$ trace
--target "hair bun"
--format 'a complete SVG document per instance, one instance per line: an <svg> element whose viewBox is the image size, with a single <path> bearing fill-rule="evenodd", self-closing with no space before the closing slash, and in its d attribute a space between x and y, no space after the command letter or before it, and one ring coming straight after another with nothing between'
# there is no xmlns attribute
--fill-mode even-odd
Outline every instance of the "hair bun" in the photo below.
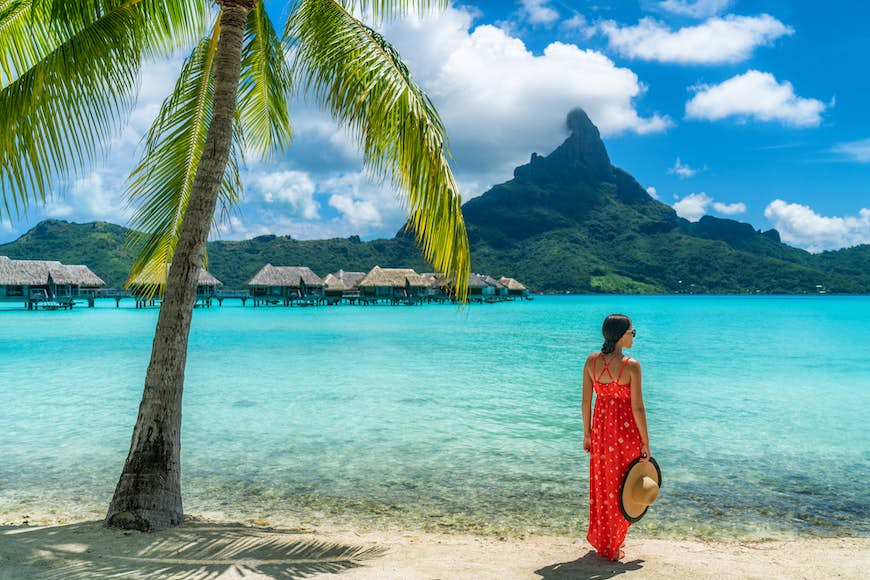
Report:
<svg viewBox="0 0 870 580"><path fill-rule="evenodd" d="M616 342L611 340L605 340L601 350L602 354L609 354L614 352L615 348Z"/></svg>

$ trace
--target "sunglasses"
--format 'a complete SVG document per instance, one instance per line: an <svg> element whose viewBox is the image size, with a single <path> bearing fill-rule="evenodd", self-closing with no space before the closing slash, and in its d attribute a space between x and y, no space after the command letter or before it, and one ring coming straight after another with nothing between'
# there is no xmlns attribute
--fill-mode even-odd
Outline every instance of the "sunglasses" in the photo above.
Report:
<svg viewBox="0 0 870 580"><path fill-rule="evenodd" d="M626 332L629 333L633 336L631 337L636 337L637 333L636 334L636 329L632 329L629 331Z"/></svg>

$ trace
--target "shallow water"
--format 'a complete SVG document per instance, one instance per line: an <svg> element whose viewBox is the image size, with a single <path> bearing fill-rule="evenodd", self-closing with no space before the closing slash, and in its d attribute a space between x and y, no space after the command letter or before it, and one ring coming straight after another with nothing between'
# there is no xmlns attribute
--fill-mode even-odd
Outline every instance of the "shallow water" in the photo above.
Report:
<svg viewBox="0 0 870 580"><path fill-rule="evenodd" d="M731 538L869 535L868 512L870 452L866 423L870 399L870 299L863 297L564 296L493 305L401 307L245 308L234 305L195 311L186 381L182 453L185 512L237 519L265 519L272 523L377 526L498 533L585 534L589 462L581 448L580 371L585 355L600 346L600 322L607 313L620 311L632 316L638 335L630 354L642 362L652 449L664 472L661 497L632 535ZM114 301L66 312L0 311L0 523L102 517L126 456L158 311L114 307Z"/></svg>

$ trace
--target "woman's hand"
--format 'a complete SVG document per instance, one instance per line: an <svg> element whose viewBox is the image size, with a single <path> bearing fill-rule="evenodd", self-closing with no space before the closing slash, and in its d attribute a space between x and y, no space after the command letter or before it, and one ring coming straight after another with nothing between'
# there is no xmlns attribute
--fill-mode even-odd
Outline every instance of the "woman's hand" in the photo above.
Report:
<svg viewBox="0 0 870 580"><path fill-rule="evenodd" d="M587 434L585 434L583 440L583 448L587 453L591 453L591 446L592 448L591 440L591 436Z"/></svg>
<svg viewBox="0 0 870 580"><path fill-rule="evenodd" d="M651 453L649 443L643 443L641 447L641 457L640 462L647 462L651 456Z"/></svg>

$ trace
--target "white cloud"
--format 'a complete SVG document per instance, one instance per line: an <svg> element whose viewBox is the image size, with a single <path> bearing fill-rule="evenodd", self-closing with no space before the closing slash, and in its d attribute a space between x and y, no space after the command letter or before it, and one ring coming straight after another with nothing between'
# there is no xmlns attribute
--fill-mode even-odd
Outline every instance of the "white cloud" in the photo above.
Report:
<svg viewBox="0 0 870 580"><path fill-rule="evenodd" d="M567 33L579 33L587 37L595 33L595 28L590 26L585 16L579 13L575 13L572 17L562 21L560 25L561 30Z"/></svg>
<svg viewBox="0 0 870 580"><path fill-rule="evenodd" d="M598 30L608 38L609 47L624 56L644 60L685 64L713 64L734 63L746 60L758 46L768 45L781 36L793 34L794 30L770 15L764 14L753 17L731 15L712 18L699 25L673 30L663 23L650 18L642 18L636 26L621 26L614 21L605 21L598 25Z"/></svg>
<svg viewBox="0 0 870 580"><path fill-rule="evenodd" d="M43 211L44 215L50 218L63 218L70 217L74 211L73 207L67 203L61 198L58 195L47 200L43 207Z"/></svg>
<svg viewBox="0 0 870 580"><path fill-rule="evenodd" d="M328 204L341 213L339 220L347 226L349 235L356 233L367 233L382 227L389 227L395 230L407 219L407 213L395 191L390 185L374 182L363 172L344 174L326 179L318 189L329 196Z"/></svg>
<svg viewBox="0 0 870 580"><path fill-rule="evenodd" d="M328 204L342 213L349 223L355 226L381 226L382 222L380 213L373 203L367 200L356 200L349 196L345 195L332 195L329 199Z"/></svg>
<svg viewBox="0 0 870 580"><path fill-rule="evenodd" d="M523 8L522 11L523 15L531 24L544 25L548 25L552 24L559 19L559 15L557 11L548 6L549 0L521 0Z"/></svg>
<svg viewBox="0 0 870 580"><path fill-rule="evenodd" d="M844 156L855 162L862 163L870 163L870 138L866 139L838 144L832 148L833 152Z"/></svg>
<svg viewBox="0 0 870 580"><path fill-rule="evenodd" d="M226 221L219 225L217 229L212 228L210 239L232 239L236 240L249 239L258 236L274 233L269 227L264 224L254 224L250 225L240 217L236 215L230 215Z"/></svg>
<svg viewBox="0 0 870 580"><path fill-rule="evenodd" d="M776 199L766 207L764 214L779 232L783 241L803 247L812 252L817 252L828 249L837 249L870 242L870 208L860 208L858 216L829 217L820 215L808 206Z"/></svg>
<svg viewBox="0 0 870 580"><path fill-rule="evenodd" d="M118 223L126 223L131 215L131 210L123 199L120 184L110 187L104 186L103 172L94 171L88 175L78 179L67 189L61 192L55 192L40 209L44 217L57 218L67 218L77 221L85 221L102 220ZM112 175L110 179L117 179Z"/></svg>
<svg viewBox="0 0 870 580"><path fill-rule="evenodd" d="M423 19L412 17L385 25L383 32L399 50L420 83L432 98L444 119L456 161L455 168L460 185L472 184L474 190L463 189L464 199L478 195L493 184L510 178L514 167L527 162L530 152L548 153L565 139L565 117L572 108L582 106L605 137L629 131L642 134L662 131L673 123L660 115L641 116L634 102L647 90L630 69L619 67L602 53L559 42L550 43L539 55L530 51L522 41L501 29L487 25L472 27L472 14L462 9L450 8L446 12Z"/></svg>
<svg viewBox="0 0 870 580"><path fill-rule="evenodd" d="M140 88L135 108L131 112L124 130L112 142L109 162L122 163L116 167L126 173L119 180L125 179L132 168L134 162L138 160L137 150L143 137L147 132L157 115L163 102L171 93L183 65L183 56L177 56L172 58L146 62L141 69L139 82Z"/></svg>
<svg viewBox="0 0 870 580"><path fill-rule="evenodd" d="M221 239L248 239L255 236L271 234L278 235L288 235L295 239L302 240L309 240L345 237L358 233L349 229L345 222L337 220L316 221L304 220L298 220L291 216L251 210L242 219L237 218L223 228Z"/></svg>
<svg viewBox="0 0 870 580"><path fill-rule="evenodd" d="M827 107L822 101L797 96L791 83L786 81L778 83L772 74L755 70L751 70L743 74L733 77L717 85L704 85L694 88L697 92L686 105L686 118L693 119L720 120L732 116L742 120L750 118L768 122L777 121L789 126L800 127L818 126L821 122L821 114Z"/></svg>
<svg viewBox="0 0 870 580"><path fill-rule="evenodd" d="M407 218L407 212L392 187L375 181L362 171L315 176L301 171L278 170L251 177L252 187L259 193L244 204L239 215L232 215L213 236L225 239L242 239L265 234L289 235L296 239L318 239L359 235L367 237L387 235L392 237ZM318 212L312 218L312 211L305 212L307 205L313 203ZM324 205L336 211L319 211Z"/></svg>
<svg viewBox="0 0 870 580"><path fill-rule="evenodd" d="M263 200L268 204L282 203L290 206L293 214L311 220L319 218L319 205L313 198L316 187L311 177L305 172L288 170L258 175L253 182L254 187L261 192Z"/></svg>
<svg viewBox="0 0 870 580"><path fill-rule="evenodd" d="M717 14L721 12L731 4L733 0L695 0L694 2L689 0L662 0L658 5L661 9L674 14L696 18L703 18Z"/></svg>
<svg viewBox="0 0 870 580"><path fill-rule="evenodd" d="M94 218L112 221L126 221L130 217L128 208L122 198L121 191L104 187L104 181L101 173L95 171L88 176L77 180L71 189L71 195L79 209L78 214L89 215Z"/></svg>
<svg viewBox="0 0 870 580"><path fill-rule="evenodd" d="M711 208L718 213L726 215L734 215L746 212L746 206L743 202L730 203L730 204L718 202L704 192L692 193L677 201L672 206L678 215L690 221L695 222L708 213L708 209Z"/></svg>
<svg viewBox="0 0 870 580"><path fill-rule="evenodd" d="M318 108L300 103L295 103L291 106L293 129L297 142L300 137L322 143L328 147L321 147L319 162L330 162L334 165L336 161L350 163L359 166L362 162L362 156L356 142L347 129L337 125L330 115ZM311 160L317 162L316 158ZM338 161L334 158L338 156Z"/></svg>
<svg viewBox="0 0 870 580"><path fill-rule="evenodd" d="M707 208L714 200L703 192L699 193L692 193L673 204L673 208L679 216L693 222L697 221L707 213Z"/></svg>
<svg viewBox="0 0 870 580"><path fill-rule="evenodd" d="M712 206L715 211L721 214L728 215L744 214L747 210L745 203L739 202L728 204L718 202L714 202Z"/></svg>
<svg viewBox="0 0 870 580"><path fill-rule="evenodd" d="M668 169L667 173L676 175L681 179L692 177L700 171L705 171L706 166L702 169L693 168L687 164L682 163L679 157L677 157L674 166Z"/></svg>
<svg viewBox="0 0 870 580"><path fill-rule="evenodd" d="M652 186L650 186L646 188L647 193L653 198L657 200L661 199L658 195L656 188Z"/></svg>

